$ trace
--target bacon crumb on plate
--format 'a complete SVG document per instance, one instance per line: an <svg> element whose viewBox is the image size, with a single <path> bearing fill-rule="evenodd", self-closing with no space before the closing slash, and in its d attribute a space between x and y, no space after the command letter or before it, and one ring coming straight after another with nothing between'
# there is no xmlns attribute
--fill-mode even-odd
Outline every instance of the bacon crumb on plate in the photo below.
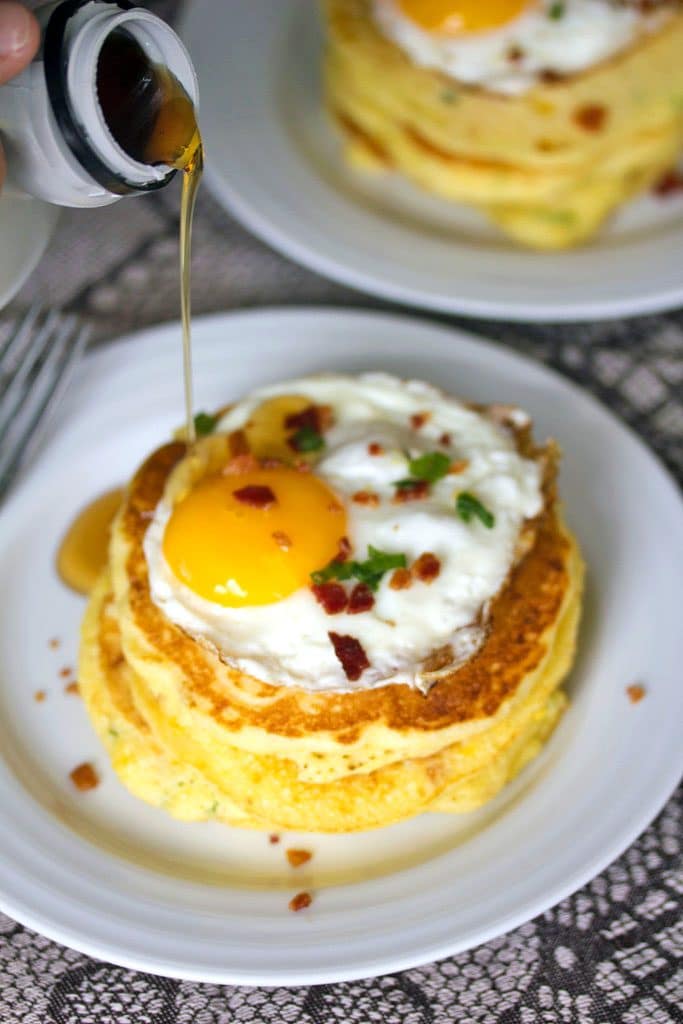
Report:
<svg viewBox="0 0 683 1024"><path fill-rule="evenodd" d="M368 453L372 456L378 456L384 453L384 449L382 445L376 442L372 442L368 444Z"/></svg>
<svg viewBox="0 0 683 1024"><path fill-rule="evenodd" d="M271 833L269 836L269 843L272 845L279 844L281 836L275 833Z"/></svg>
<svg viewBox="0 0 683 1024"><path fill-rule="evenodd" d="M39 703L41 703L45 701L47 695L45 690L37 690L34 694L34 700Z"/></svg>
<svg viewBox="0 0 683 1024"><path fill-rule="evenodd" d="M70 667L66 666L59 670L60 677L65 679L69 677L73 674L73 670Z"/></svg>
<svg viewBox="0 0 683 1024"><path fill-rule="evenodd" d="M642 684L631 684L626 688L626 692L631 703L635 704L642 700L647 692Z"/></svg>
<svg viewBox="0 0 683 1024"><path fill-rule="evenodd" d="M288 849L286 852L287 859L290 865L294 868L298 867L312 859L312 853L306 850L300 849Z"/></svg>
<svg viewBox="0 0 683 1024"><path fill-rule="evenodd" d="M74 680L65 685L64 690L65 694L74 695L80 695L79 685L77 681Z"/></svg>
<svg viewBox="0 0 683 1024"><path fill-rule="evenodd" d="M61 644L61 641L59 637L53 637L48 640L48 645L50 649L55 650L59 648Z"/></svg>
<svg viewBox="0 0 683 1024"><path fill-rule="evenodd" d="M310 893L306 892L299 892L289 901L289 909L294 912L298 912L309 907L312 902L312 897Z"/></svg>
<svg viewBox="0 0 683 1024"><path fill-rule="evenodd" d="M80 791L88 791L95 788L99 783L100 779L93 765L89 762L85 762L80 764L72 770L69 777L76 788Z"/></svg>

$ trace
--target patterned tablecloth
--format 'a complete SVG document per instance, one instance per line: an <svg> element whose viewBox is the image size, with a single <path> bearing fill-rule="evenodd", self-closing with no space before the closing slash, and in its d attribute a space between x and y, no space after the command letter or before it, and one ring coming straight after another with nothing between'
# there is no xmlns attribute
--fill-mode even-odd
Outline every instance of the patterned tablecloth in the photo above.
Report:
<svg viewBox="0 0 683 1024"><path fill-rule="evenodd" d="M287 989L263 989L190 983L154 977L96 961L54 943L0 915L0 1023L7 1024L227 1024L231 1022L382 1024L670 1024L683 1021L683 928L682 787L639 840L594 881L550 911L505 936L448 960L389 976L359 982ZM169 190L102 210L66 212L45 259L0 321L14 316L34 300L75 311L92 325L96 344L135 328L178 317L177 240L178 194ZM643 435L681 481L683 477L683 311L660 316L590 325L536 326L462 321L464 327L489 335L552 366L582 384ZM199 203L195 235L194 306L196 313L277 304L332 304L384 308L382 303L330 283L284 259L254 239L204 194Z"/></svg>

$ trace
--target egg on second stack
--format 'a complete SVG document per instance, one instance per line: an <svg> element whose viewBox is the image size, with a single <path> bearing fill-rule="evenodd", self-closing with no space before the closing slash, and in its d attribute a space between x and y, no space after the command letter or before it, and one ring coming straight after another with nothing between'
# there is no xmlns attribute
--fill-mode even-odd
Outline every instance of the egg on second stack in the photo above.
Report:
<svg viewBox="0 0 683 1024"><path fill-rule="evenodd" d="M324 65L326 97L331 115L344 134L348 159L357 167L401 173L432 194L478 208L515 240L539 248L564 248L579 243L594 234L608 215L625 201L652 186L675 165L683 150L683 6L679 0L442 0L323 0L327 37Z"/></svg>
<svg viewBox="0 0 683 1024"><path fill-rule="evenodd" d="M91 717L123 782L137 795L183 819L213 818L246 827L345 832L388 824L427 810L466 811L489 799L538 752L566 705L560 685L572 661L581 597L582 566L576 543L559 518L555 493L556 449L535 446L526 414L505 406L473 407L420 383L367 373L356 378L333 375L304 378L260 389L203 425L213 428L189 453L181 440L152 453L132 481L112 532L109 564L92 597L83 626L80 682Z"/></svg>

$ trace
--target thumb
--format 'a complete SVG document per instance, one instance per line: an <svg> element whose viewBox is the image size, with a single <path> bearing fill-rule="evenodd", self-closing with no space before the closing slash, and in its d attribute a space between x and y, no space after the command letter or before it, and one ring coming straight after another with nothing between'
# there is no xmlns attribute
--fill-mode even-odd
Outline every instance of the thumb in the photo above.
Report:
<svg viewBox="0 0 683 1024"><path fill-rule="evenodd" d="M33 15L19 3L2 0L0 4L0 86L24 69L31 61L38 47L40 34L37 22Z"/></svg>

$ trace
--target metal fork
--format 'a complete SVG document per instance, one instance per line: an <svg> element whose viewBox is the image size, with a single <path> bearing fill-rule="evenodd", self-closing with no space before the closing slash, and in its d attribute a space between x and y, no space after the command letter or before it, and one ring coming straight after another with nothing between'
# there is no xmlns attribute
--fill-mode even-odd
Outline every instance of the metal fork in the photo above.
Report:
<svg viewBox="0 0 683 1024"><path fill-rule="evenodd" d="M50 415L65 392L73 370L87 343L89 329L80 325L76 317L52 311L45 313L37 306L33 306L16 324L0 347L0 500L19 472L35 452L44 434Z"/></svg>

